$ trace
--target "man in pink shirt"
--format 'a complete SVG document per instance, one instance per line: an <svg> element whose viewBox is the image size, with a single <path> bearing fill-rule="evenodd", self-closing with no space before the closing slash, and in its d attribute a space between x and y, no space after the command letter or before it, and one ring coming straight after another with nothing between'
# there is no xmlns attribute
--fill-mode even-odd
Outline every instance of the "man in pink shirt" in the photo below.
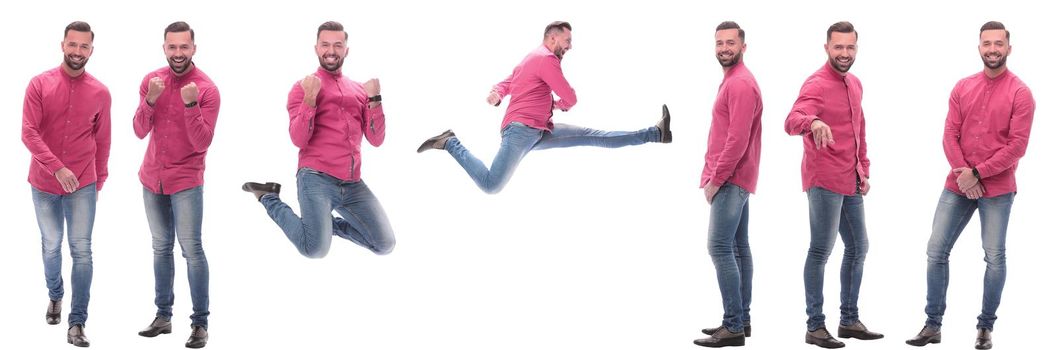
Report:
<svg viewBox="0 0 1057 350"><path fill-rule="evenodd" d="M992 347L991 334L1005 281L1005 242L1010 213L1017 190L1015 174L1019 160L1025 153L1033 119L1035 104L1031 90L1004 65L1011 52L1010 35L1002 23L992 21L984 24L980 29L978 49L984 64L983 71L960 80L951 92L943 139L943 147L951 168L937 207L927 251L927 322L918 335L906 341L909 345L920 346L941 341L940 329L946 305L946 295L949 282L949 256L956 241L978 208L980 212L981 233L986 265L982 309L978 317L976 349L988 349Z"/></svg>
<svg viewBox="0 0 1057 350"><path fill-rule="evenodd" d="M870 191L869 176L869 160L866 153L865 126L862 108L862 86L858 78L848 72L854 62L857 50L857 33L850 22L838 22L829 27L825 47L829 61L806 80L785 123L786 133L802 137L804 150L802 169L803 190L808 194L811 239L804 270L804 279L808 321L805 342L825 348L841 348L845 343L835 340L825 327L825 316L822 311L825 266L839 232L845 247L840 273L841 289L841 314L838 337L870 340L882 338L882 334L869 331L860 320L857 304L865 257L869 247L866 229L863 198Z"/></svg>
<svg viewBox="0 0 1057 350"><path fill-rule="evenodd" d="M372 146L380 146L385 138L385 117L381 102L379 79L372 79L362 84L353 81L342 74L343 61L349 52L348 35L340 23L330 21L319 26L315 48L320 66L316 71L294 84L288 96L287 106L290 118L289 132L294 145L299 148L298 197L302 218L278 197L281 186L276 183L244 183L243 190L254 193L270 216L302 255L311 258L321 258L327 255L334 235L351 241L379 255L389 254L395 246L395 237L387 216L378 200L360 177L361 143L364 136ZM341 217L331 216L335 210Z"/></svg>
<svg viewBox="0 0 1057 350"><path fill-rule="evenodd" d="M614 148L653 142L670 143L672 138L669 113L666 106L662 106L662 119L654 126L633 132L610 132L552 122L553 110L567 111L577 103L575 92L563 75L560 64L565 53L571 49L571 25L567 22L553 22L545 28L543 44L528 54L508 78L494 86L487 99L487 103L498 106L504 96L511 95L510 103L501 125L502 142L490 168L468 151L450 129L425 141L416 151L420 153L430 149L443 149L448 151L483 191L490 194L498 193L506 185L520 161L531 150L580 146L590 146ZM559 99L554 101L552 91Z"/></svg>
<svg viewBox="0 0 1057 350"><path fill-rule="evenodd" d="M94 33L88 23L77 21L66 26L62 43L63 61L59 66L34 77L27 88L24 102L22 140L31 153L29 176L37 221L41 232L45 278L50 301L46 313L46 323L54 325L60 323L62 300L64 293L61 263L62 259L61 244L65 225L73 262L71 275L73 296L68 321L67 342L79 347L90 346L84 332L93 272L91 242L98 191L102 188L108 174L107 166L111 141L110 126L111 97L108 89L84 69L94 50Z"/></svg>
<svg viewBox="0 0 1057 350"><path fill-rule="evenodd" d="M143 199L152 236L154 259L156 319L138 334L148 338L170 333L173 300L174 266L173 250L175 241L179 242L186 263L193 310L190 336L185 345L190 348L203 348L208 340L209 292L209 274L208 263L202 246L203 194L205 159L208 148L212 141L221 101L218 89L206 74L196 66L192 59L196 51L194 32L186 22L174 22L165 28L162 48L169 65L149 73L143 79L139 90L140 100L133 121L133 126L136 136L142 139L149 134L150 138L139 175L143 188Z"/></svg>
<svg viewBox="0 0 1057 350"><path fill-rule="evenodd" d="M702 330L712 337L695 340L695 344L707 347L742 346L751 332L749 321L753 267L748 238L749 195L755 192L758 175L761 144L762 97L754 76L741 60L746 46L744 39L745 33L736 22L728 21L720 23L715 32L715 52L724 74L713 108L711 125L701 182L706 201L711 205L709 224L708 249L715 267L723 304L723 321L721 326Z"/></svg>

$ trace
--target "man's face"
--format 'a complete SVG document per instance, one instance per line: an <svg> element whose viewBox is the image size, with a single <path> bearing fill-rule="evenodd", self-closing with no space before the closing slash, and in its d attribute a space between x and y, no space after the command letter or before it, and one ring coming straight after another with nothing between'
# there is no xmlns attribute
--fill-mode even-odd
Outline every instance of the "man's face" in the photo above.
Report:
<svg viewBox="0 0 1057 350"><path fill-rule="evenodd" d="M832 32L830 39L826 44L825 48L829 57L829 62L834 69L842 73L848 72L854 62L857 51L857 33L852 33Z"/></svg>
<svg viewBox="0 0 1057 350"><path fill-rule="evenodd" d="M1009 45L1005 30L1000 29L996 30L985 30L980 35L979 51L984 64L987 68L994 69L999 69L1004 67L1007 58L1011 50L1011 46Z"/></svg>
<svg viewBox="0 0 1057 350"><path fill-rule="evenodd" d="M92 36L91 32L82 32L73 30L69 30L62 42L62 48L64 56L64 63L70 70L77 71L83 69L87 62L93 51Z"/></svg>
<svg viewBox="0 0 1057 350"><path fill-rule="evenodd" d="M163 45L163 49L169 65L172 71L177 74L182 74L188 70L192 63L192 58L196 50L196 46L191 38L190 30L183 32L170 32L165 34L165 41Z"/></svg>
<svg viewBox="0 0 1057 350"><path fill-rule="evenodd" d="M547 41L547 47L551 49L554 54L560 59L563 58L564 54L572 48L571 39L571 31L563 29L562 31L549 35Z"/></svg>
<svg viewBox="0 0 1057 350"><path fill-rule="evenodd" d="M724 29L716 32L715 37L715 47L716 57L722 67L730 67L741 61L742 54L745 48L745 45L740 38L738 29Z"/></svg>
<svg viewBox="0 0 1057 350"><path fill-rule="evenodd" d="M342 66L344 60L348 53L348 48L346 45L346 34L342 31L331 31L325 30L320 32L315 46L315 50L319 60L320 66L328 71L333 72L338 71Z"/></svg>

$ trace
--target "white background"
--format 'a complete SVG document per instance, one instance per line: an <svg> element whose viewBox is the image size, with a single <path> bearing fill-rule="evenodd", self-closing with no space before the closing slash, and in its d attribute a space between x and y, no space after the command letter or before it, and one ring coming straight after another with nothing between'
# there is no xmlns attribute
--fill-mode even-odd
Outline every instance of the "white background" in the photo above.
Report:
<svg viewBox="0 0 1057 350"><path fill-rule="evenodd" d="M182 257L177 257L174 334L148 340L135 334L155 316L151 248L137 173L147 142L134 137L131 124L143 75L166 64L161 49L163 27L183 19L196 29L198 52L194 60L219 86L223 100L206 172L204 242L211 268L210 349L274 348L445 349L691 349L701 327L718 325L723 314L713 267L706 251L707 208L698 186L714 96L722 75L712 48L715 25L734 19L747 30L745 62L756 76L764 95L763 152L758 193L751 200L750 234L755 260L752 349L805 348L802 269L809 238L806 199L800 188L801 140L784 134L782 124L804 79L824 63L825 28L839 20L853 21L860 34L858 59L851 71L863 81L873 188L865 203L871 245L860 301L862 320L888 337L874 342L849 341L849 348L897 349L924 324L926 244L936 203L949 168L940 146L948 95L955 81L983 69L976 47L979 26L989 20L1002 20L1012 32L1009 67L1031 87L1038 105L1030 146L1018 172L1019 188L1008 234L1008 278L995 332L995 348L1018 349L1045 342L1055 307L1052 300L1053 234L1044 206L1056 192L1043 181L1052 170L1054 73L1051 19L1039 5L1022 2L723 2L719 3L522 1L518 2L291 1L278 4L211 1L105 3L40 1L10 3L0 16L4 50L0 57L0 104L5 228L0 236L0 330L5 348L67 349L64 326L47 326L42 318L47 302L37 227L26 177L30 157L19 137L24 90L31 77L61 63L62 28L73 20L89 21L98 37L87 69L110 88L113 98L113 139L109 181L101 193L93 241L95 272L87 333L95 349L181 348L189 332L190 301ZM303 259L250 195L238 189L243 181L278 181L286 186L282 198L294 204L297 149L289 142L286 96L293 83L319 66L313 50L316 27L326 19L343 22L351 37L344 72L355 80L381 78L389 134L381 149L364 144L363 176L387 210L399 241L393 254L380 257L339 238L323 260ZM476 155L489 161L499 145L499 124L507 104L495 109L484 102L487 92L538 44L545 24L563 19L573 23L574 45L562 65L578 95L580 104L554 121L613 130L635 130L655 123L662 102L671 106L675 143L610 150L587 148L532 152L500 195L483 195L446 153L413 153L422 140L451 127ZM974 219L954 249L944 342L930 349L971 348L982 291L983 264L978 222ZM838 317L838 271L842 246L838 243L828 266L825 312L834 332ZM64 274L70 287L68 248L64 248ZM63 325L72 294L67 288Z"/></svg>

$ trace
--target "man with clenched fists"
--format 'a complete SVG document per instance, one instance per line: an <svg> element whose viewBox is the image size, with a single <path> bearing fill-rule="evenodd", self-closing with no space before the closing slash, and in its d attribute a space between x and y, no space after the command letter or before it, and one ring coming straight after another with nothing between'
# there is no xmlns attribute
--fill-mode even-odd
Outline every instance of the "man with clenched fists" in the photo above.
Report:
<svg viewBox="0 0 1057 350"><path fill-rule="evenodd" d="M195 51L194 32L186 22L174 22L165 29L163 49L169 65L147 74L141 85L140 92L141 100L133 121L134 131L139 139L151 135L139 176L142 184L145 209L152 236L157 314L150 326L138 334L149 337L170 333L173 299L174 265L173 250L175 241L179 242L186 262L193 309L190 337L185 345L190 348L203 348L208 340L207 323L209 300L208 293L209 273L207 260L202 247L201 232L203 217L203 189L206 152L212 140L220 103L219 91L209 77L191 61Z"/></svg>
<svg viewBox="0 0 1057 350"><path fill-rule="evenodd" d="M300 217L279 198L280 185L274 182L262 183L246 182L242 189L253 193L272 219L303 256L319 259L328 253L333 235L349 240L381 256L391 252L395 244L393 231L381 204L364 182L360 179L361 143L364 136L372 146L380 146L385 139L385 118L381 102L380 87L377 79L371 79L361 85L342 74L341 68L348 51L347 43L348 35L341 24L336 22L326 22L318 27L315 49L320 65L317 71L295 83L288 95L289 131L293 143L300 149L297 176L298 196L301 212ZM333 211L337 211L340 217L331 216Z"/></svg>

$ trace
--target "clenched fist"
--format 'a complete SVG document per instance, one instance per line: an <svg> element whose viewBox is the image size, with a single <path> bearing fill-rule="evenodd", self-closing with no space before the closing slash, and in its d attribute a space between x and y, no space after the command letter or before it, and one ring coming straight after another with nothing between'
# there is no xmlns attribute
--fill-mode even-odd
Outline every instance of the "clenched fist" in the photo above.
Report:
<svg viewBox="0 0 1057 350"><path fill-rule="evenodd" d="M148 82L148 90L146 96L146 101L149 105L153 106L158 98L164 90L165 88L164 80L160 77L152 77Z"/></svg>
<svg viewBox="0 0 1057 350"><path fill-rule="evenodd" d="M488 96L487 98L487 102L491 105L495 106L499 106L502 100L502 97L494 90L492 90Z"/></svg>
<svg viewBox="0 0 1057 350"><path fill-rule="evenodd" d="M367 81L362 85L368 97L372 97L375 96L380 95L380 87L379 80L376 78Z"/></svg>
<svg viewBox="0 0 1057 350"><path fill-rule="evenodd" d="M316 75L312 74L307 76L300 81L300 84L304 92L304 102L314 107L316 99L320 90L321 81Z"/></svg>
<svg viewBox="0 0 1057 350"><path fill-rule="evenodd" d="M193 102L197 102L198 98L198 90L196 85L193 81L181 88L181 95L184 105L189 104Z"/></svg>

